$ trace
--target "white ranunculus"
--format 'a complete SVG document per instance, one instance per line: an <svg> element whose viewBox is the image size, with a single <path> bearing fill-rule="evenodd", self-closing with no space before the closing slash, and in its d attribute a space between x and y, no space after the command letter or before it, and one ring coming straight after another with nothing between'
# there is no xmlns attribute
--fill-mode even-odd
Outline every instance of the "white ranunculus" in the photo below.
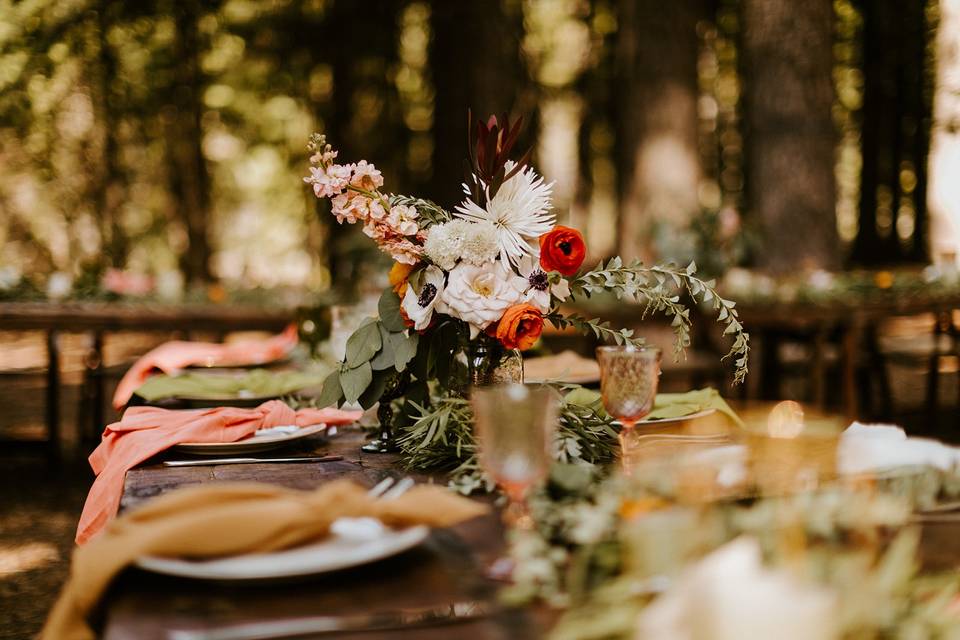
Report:
<svg viewBox="0 0 960 640"><path fill-rule="evenodd" d="M414 329L418 331L425 329L429 326L436 306L440 300L445 288L444 282L445 278L444 272L436 266L428 266L424 271L423 282L419 290L415 291L413 286L408 286L401 304L409 319L414 322Z"/></svg>
<svg viewBox="0 0 960 640"><path fill-rule="evenodd" d="M437 311L465 321L470 325L471 338L475 337L492 323L498 321L509 306L522 302L524 297L525 281L497 261L483 266L477 266L461 263L450 272L447 284L436 307Z"/></svg>
<svg viewBox="0 0 960 640"><path fill-rule="evenodd" d="M549 281L549 275L542 270L537 259L531 256L525 256L519 261L518 270L525 283L524 300L538 308L543 313L549 313L551 306L551 295L561 301L567 298L570 294L569 286L566 280L562 278L552 285Z"/></svg>

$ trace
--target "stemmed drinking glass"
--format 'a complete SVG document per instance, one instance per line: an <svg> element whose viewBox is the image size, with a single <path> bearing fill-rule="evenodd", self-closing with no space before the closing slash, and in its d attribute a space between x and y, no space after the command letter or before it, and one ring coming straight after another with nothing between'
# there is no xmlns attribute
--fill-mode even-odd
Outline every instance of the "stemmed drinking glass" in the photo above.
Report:
<svg viewBox="0 0 960 640"><path fill-rule="evenodd" d="M532 487L544 480L550 468L552 441L558 418L559 395L550 387L510 384L487 387L474 387L471 392L471 400L479 444L479 457L484 469L506 494L509 504L503 514L505 524L509 527L530 529L534 525L527 504L527 497Z"/></svg>
<svg viewBox="0 0 960 640"><path fill-rule="evenodd" d="M604 409L622 425L619 437L621 448L621 457L625 470L629 471L629 460L630 442L633 438L636 423L651 412L657 391L660 373L661 350L654 347L624 345L626 346L602 346L597 348L596 352L601 374L601 392Z"/></svg>

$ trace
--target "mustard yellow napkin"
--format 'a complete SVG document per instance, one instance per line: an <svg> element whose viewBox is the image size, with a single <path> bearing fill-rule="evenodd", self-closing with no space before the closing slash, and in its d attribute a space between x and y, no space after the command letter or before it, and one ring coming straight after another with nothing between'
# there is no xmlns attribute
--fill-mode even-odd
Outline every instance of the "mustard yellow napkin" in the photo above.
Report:
<svg viewBox="0 0 960 640"><path fill-rule="evenodd" d="M96 636L86 621L114 577L141 556L152 555L167 557L209 558L279 550L322 538L327 534L331 523L339 517L376 517L388 525L401 527L418 524L445 527L486 513L487 507L437 486L420 485L394 500L376 500L368 496L365 489L350 481L338 480L308 493L260 483L217 483L174 491L112 521L102 534L74 551L70 576L40 635L40 640L91 640Z"/></svg>

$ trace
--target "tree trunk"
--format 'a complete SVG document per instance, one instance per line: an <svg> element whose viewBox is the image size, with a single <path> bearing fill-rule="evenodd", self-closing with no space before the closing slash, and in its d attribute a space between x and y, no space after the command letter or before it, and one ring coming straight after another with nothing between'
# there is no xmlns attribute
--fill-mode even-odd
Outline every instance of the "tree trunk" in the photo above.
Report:
<svg viewBox="0 0 960 640"><path fill-rule="evenodd" d="M398 14L402 0L377 0L370 6L350 0L334 0L327 20L336 27L331 31L333 86L331 118L327 130L329 141L339 151L338 162L349 163L365 159L378 167L384 175L384 192L404 192L398 180L403 173L405 139L400 102L392 75L397 56ZM361 225L339 224L331 214L328 202L319 202L320 218L325 227L329 269L333 286L342 298L349 299L356 294L365 276L371 252L376 250L361 230Z"/></svg>
<svg viewBox="0 0 960 640"><path fill-rule="evenodd" d="M617 152L620 205L620 253L625 258L681 257L675 255L685 244L682 238L692 217L699 211L698 188L701 172L698 144L698 95L697 62L699 46L696 23L710 15L711 2L704 0L665 3L654 0L621 0L619 4L619 27L616 46L616 85L621 93L617 101Z"/></svg>
<svg viewBox="0 0 960 640"><path fill-rule="evenodd" d="M120 218L120 208L124 195L124 187L119 160L119 145L117 139L117 129L119 125L117 114L117 97L113 87L117 73L117 59L107 38L111 22L118 12L119 4L115 2L106 2L97 13L97 28L99 39L99 101L98 110L103 129L102 158L96 196L99 213L101 247L106 263L113 267L124 267L127 255L127 239Z"/></svg>
<svg viewBox="0 0 960 640"><path fill-rule="evenodd" d="M209 281L211 277L209 262L210 248L208 237L209 203L209 176L202 150L202 81L199 63L201 45L197 24L199 6L194 2L177 2L174 11L176 37L174 45L175 79L173 90L173 103L165 115L170 180L178 215L186 227L188 243L187 251L181 258L181 267L187 282L196 284Z"/></svg>
<svg viewBox="0 0 960 640"><path fill-rule="evenodd" d="M431 5L431 29L433 36L430 58L436 92L434 115L433 187L430 197L448 209L463 200L463 163L467 156L467 111L471 109L476 119L511 111L516 107L522 69L519 48L519 11L506 11L503 0L432 0ZM527 121L527 132L532 130L534 123Z"/></svg>
<svg viewBox="0 0 960 640"><path fill-rule="evenodd" d="M835 209L836 191L834 170L835 132L831 114L834 94L832 80L832 5L830 0L810 0L800 3L783 0L743 0L743 40L746 184L747 204L750 216L759 224L763 241L759 255L761 266L775 273L786 273L802 268L837 269L841 264Z"/></svg>
<svg viewBox="0 0 960 640"><path fill-rule="evenodd" d="M940 4L940 21L937 36L936 52L937 72L934 119L929 167L930 181L929 195L931 252L936 260L956 263L960 258L960 181L956 175L960 166L960 0L942 0Z"/></svg>

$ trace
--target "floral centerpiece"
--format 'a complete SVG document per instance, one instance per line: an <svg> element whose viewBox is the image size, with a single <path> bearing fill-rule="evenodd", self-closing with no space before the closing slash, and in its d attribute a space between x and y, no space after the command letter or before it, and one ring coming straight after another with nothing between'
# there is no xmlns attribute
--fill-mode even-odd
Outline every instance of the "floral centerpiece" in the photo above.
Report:
<svg viewBox="0 0 960 640"><path fill-rule="evenodd" d="M417 451L439 438L446 447L449 418L468 412L461 399L467 383L480 384L522 378L521 352L537 343L546 321L560 329L571 327L601 340L621 344L641 344L631 330L611 328L608 323L564 311L562 306L604 291L645 302L647 312L663 312L672 318L678 355L690 343L691 311L680 300L684 292L715 311L733 342L727 357L734 359L736 383L747 374L748 337L738 319L734 303L718 296L713 283L697 278L695 264L682 268L625 263L616 257L591 269L582 268L587 251L582 234L575 229L559 225L551 208L551 186L529 164L530 152L513 155L521 129L521 119L495 118L471 124L463 201L450 212L429 199L385 193L382 173L366 160L348 164L338 163L338 152L318 133L311 138L311 174L304 179L318 198L327 199L339 223L362 224L364 233L395 261L390 273L390 285L379 301L379 318L369 319L348 339L344 361L326 381L319 403L358 402L366 408L380 401L379 417L384 426L413 430ZM445 463L455 466L467 462L471 442L468 434ZM401 432L398 442L410 444L410 432ZM599 417L590 424L609 423L609 419ZM422 428L435 423L438 429Z"/></svg>

